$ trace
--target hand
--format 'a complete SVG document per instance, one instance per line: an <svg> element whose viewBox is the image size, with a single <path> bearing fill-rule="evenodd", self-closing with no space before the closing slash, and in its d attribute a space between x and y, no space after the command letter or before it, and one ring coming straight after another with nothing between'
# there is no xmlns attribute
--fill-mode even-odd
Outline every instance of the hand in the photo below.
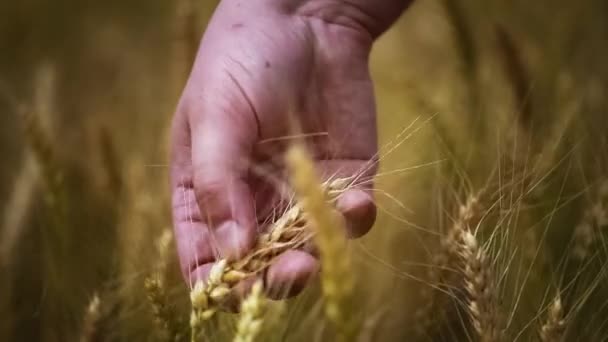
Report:
<svg viewBox="0 0 608 342"><path fill-rule="evenodd" d="M298 1L252 1L223 0L205 34L192 72L175 115L172 132L172 158L171 165L173 218L182 272L191 285L197 280L204 280L217 257L235 259L252 249L262 221L280 204L280 192L271 175L279 175L283 151L290 141L290 117L295 118L310 145L320 171L325 176L362 176L362 184L343 193L336 205L346 219L349 237L360 237L372 227L376 212L371 191L371 180L376 168L375 158L377 153L376 118L373 88L368 69L368 58L374 38L378 34L365 25L366 14L340 1L309 1L310 5L294 4ZM309 251L291 250L278 257L266 273L265 283L270 297L279 298L298 293L319 268L317 259ZM269 172L264 165L275 165L273 172Z"/></svg>

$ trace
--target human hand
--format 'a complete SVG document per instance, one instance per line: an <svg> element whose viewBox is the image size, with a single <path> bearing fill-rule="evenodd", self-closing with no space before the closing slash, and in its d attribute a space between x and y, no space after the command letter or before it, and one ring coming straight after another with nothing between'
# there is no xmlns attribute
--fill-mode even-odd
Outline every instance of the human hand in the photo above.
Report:
<svg viewBox="0 0 608 342"><path fill-rule="evenodd" d="M377 137L373 87L368 68L368 59L373 41L398 16L392 13L384 23L363 8L340 1L254 1L224 0L218 7L204 37L188 83L181 99L173 121L171 173L173 219L182 272L192 286L195 281L205 279L216 258L236 259L252 248L260 229L259 224L281 205L281 194L270 174L280 175L282 153L289 142L291 118L295 118L310 147L320 171L325 176L356 176L365 181L343 193L335 204L346 220L347 235L358 238L371 228L376 214L371 188L371 179L376 169ZM279 256L264 275L269 296L277 298L298 294L318 269L318 262L311 251L291 250ZM273 173L259 172L263 165L274 165ZM406 1L385 0L402 8ZM389 14L388 6L380 7Z"/></svg>

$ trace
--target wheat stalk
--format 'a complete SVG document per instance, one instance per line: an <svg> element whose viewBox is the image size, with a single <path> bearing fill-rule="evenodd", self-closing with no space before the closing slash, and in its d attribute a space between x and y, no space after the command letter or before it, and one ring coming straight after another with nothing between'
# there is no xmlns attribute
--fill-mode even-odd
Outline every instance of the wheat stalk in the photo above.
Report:
<svg viewBox="0 0 608 342"><path fill-rule="evenodd" d="M558 342L563 341L566 322L565 323L564 312L561 297L559 292L554 298L551 304L548 309L548 314L545 322L542 326L540 330L540 338L542 342Z"/></svg>
<svg viewBox="0 0 608 342"><path fill-rule="evenodd" d="M108 189L112 199L116 201L120 200L125 186L124 181L123 168L119 154L111 133L107 127L101 127L99 134L99 153L102 160L103 172L105 187Z"/></svg>
<svg viewBox="0 0 608 342"><path fill-rule="evenodd" d="M35 159L31 152L27 152L17 177L13 182L11 192L5 205L2 224L0 231L0 268L9 266L13 252L24 232L24 226L28 217L28 213L35 196L35 191L39 183L39 169Z"/></svg>
<svg viewBox="0 0 608 342"><path fill-rule="evenodd" d="M167 266L170 261L170 247L173 240L173 234L171 229L166 228L168 229L164 229L157 241L156 244L159 257L159 260L156 266L157 272L163 279L166 275L167 271Z"/></svg>
<svg viewBox="0 0 608 342"><path fill-rule="evenodd" d="M518 114L517 118L521 128L526 133L531 133L530 129L533 122L533 111L532 102L529 97L530 77L523 60L521 50L512 36L509 31L500 25L496 25L494 30L497 40L497 47L500 54L500 60L502 64L503 71L506 76L514 98Z"/></svg>
<svg viewBox="0 0 608 342"><path fill-rule="evenodd" d="M295 144L291 147L287 154L287 165L290 173L292 184L306 215L306 219L313 228L315 233L315 241L321 256L322 273L321 277L323 294L325 298L325 313L327 317L334 325L338 334L337 339L341 341L351 341L354 336L354 324L351 311L348 307L354 290L354 281L343 222L340 220L340 216L327 204L330 200L321 186L316 174L311 158L303 146Z"/></svg>

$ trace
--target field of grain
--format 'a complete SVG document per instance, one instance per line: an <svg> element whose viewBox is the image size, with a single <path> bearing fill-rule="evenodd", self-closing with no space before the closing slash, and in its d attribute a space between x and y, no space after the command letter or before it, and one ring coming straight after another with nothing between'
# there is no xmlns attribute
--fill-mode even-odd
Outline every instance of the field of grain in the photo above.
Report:
<svg viewBox="0 0 608 342"><path fill-rule="evenodd" d="M380 167L375 183L379 217L370 234L348 243L336 229L341 223L332 213L332 201L350 182L320 182L302 146L294 144L287 157L295 205L284 213L303 221L302 225L274 224L276 229L317 243L324 271L302 295L280 303L266 299L260 284L256 284L236 315L214 308L240 271L257 269L251 264L217 264L215 280L189 288L180 275L171 229L168 176L169 124L200 38L217 2L209 0L76 2L32 0L0 3L0 154L3 158L0 179L0 341L493 341L608 341L608 63L608 5L604 0L548 1L419 0L375 45L371 60L379 113ZM260 248L270 248L285 236L264 240ZM256 265L272 262L263 252Z"/></svg>

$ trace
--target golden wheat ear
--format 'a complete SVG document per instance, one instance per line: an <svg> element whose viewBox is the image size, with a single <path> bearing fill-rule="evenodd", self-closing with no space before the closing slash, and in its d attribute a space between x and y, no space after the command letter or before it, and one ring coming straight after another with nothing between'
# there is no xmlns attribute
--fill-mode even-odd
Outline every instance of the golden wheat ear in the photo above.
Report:
<svg viewBox="0 0 608 342"><path fill-rule="evenodd" d="M263 284L259 279L253 286L249 295L244 300L241 305L241 312L237 326L237 331L233 341L236 342L254 342L258 337L262 329L267 307L267 302L263 293Z"/></svg>
<svg viewBox="0 0 608 342"><path fill-rule="evenodd" d="M469 229L464 231L460 240L460 253L464 266L464 278L465 288L467 295L467 305L471 322L480 342L496 342L502 340L502 331L500 319L496 281L490 261L485 249L479 243L476 237Z"/></svg>
<svg viewBox="0 0 608 342"><path fill-rule="evenodd" d="M160 329L162 339L168 341L181 341L183 338L182 328L176 313L174 306L169 299L166 286L166 277L167 265L169 261L169 252L172 239L172 231L169 229L165 229L157 240L157 250L159 257L159 261L155 266L156 270L154 275L145 279L144 286L154 319Z"/></svg>
<svg viewBox="0 0 608 342"><path fill-rule="evenodd" d="M563 305L559 292L552 301L548 309L546 319L539 332L541 342L560 342L564 340L564 335L566 324Z"/></svg>
<svg viewBox="0 0 608 342"><path fill-rule="evenodd" d="M306 214L302 203L295 202L275 221L270 224L268 231L259 235L256 244L250 252L239 260L229 261L222 259L217 261L211 268L208 278L204 281L197 281L191 292L191 302L192 306L191 321L192 332L196 335L202 326L204 321L211 319L230 297L233 289L238 283L246 279L259 275L273 263L276 257L286 251L301 248L311 241L317 233L316 225L311 219L312 215ZM350 184L343 179L335 179L316 186L322 191L321 198L325 205L330 205Z"/></svg>
<svg viewBox="0 0 608 342"><path fill-rule="evenodd" d="M354 286L353 272L346 237L344 224L337 212L328 205L329 199L316 173L312 160L304 146L295 143L287 152L287 166L289 171L291 183L295 191L300 204L303 208L306 220L315 232L314 240L319 250L320 254L322 272L321 276L322 288L325 301L325 313L328 320L332 322L336 330L338 341L351 341L354 337L354 328L353 315L351 308Z"/></svg>
<svg viewBox="0 0 608 342"><path fill-rule="evenodd" d="M177 315L173 306L169 301L165 284L159 276L146 278L144 285L151 308L154 319L156 323L161 329L161 339L167 341L178 341L182 340L182 328L177 319Z"/></svg>
<svg viewBox="0 0 608 342"><path fill-rule="evenodd" d="M455 219L444 234L440 237L438 251L432 255L431 264L428 269L427 278L428 283L422 288L420 295L424 303L415 311L414 316L417 324L414 330L419 338L426 337L434 326L443 320L447 314L447 310L449 295L446 290L442 292L442 288L456 287L455 271L462 265L459 253L459 242L466 230L475 226L482 216L482 206L480 202L481 193L468 196L466 202L458 207Z"/></svg>
<svg viewBox="0 0 608 342"><path fill-rule="evenodd" d="M593 253L594 245L598 242L601 230L608 226L608 180L604 180L595 191L593 201L590 205L584 212L582 218L575 228L573 234L573 243L572 256L577 261L582 262L589 258Z"/></svg>
<svg viewBox="0 0 608 342"><path fill-rule="evenodd" d="M95 340L95 334L96 336L98 322L100 318L100 303L101 305L100 297L95 293L90 300L88 305L84 314L81 332L79 342L91 342Z"/></svg>

